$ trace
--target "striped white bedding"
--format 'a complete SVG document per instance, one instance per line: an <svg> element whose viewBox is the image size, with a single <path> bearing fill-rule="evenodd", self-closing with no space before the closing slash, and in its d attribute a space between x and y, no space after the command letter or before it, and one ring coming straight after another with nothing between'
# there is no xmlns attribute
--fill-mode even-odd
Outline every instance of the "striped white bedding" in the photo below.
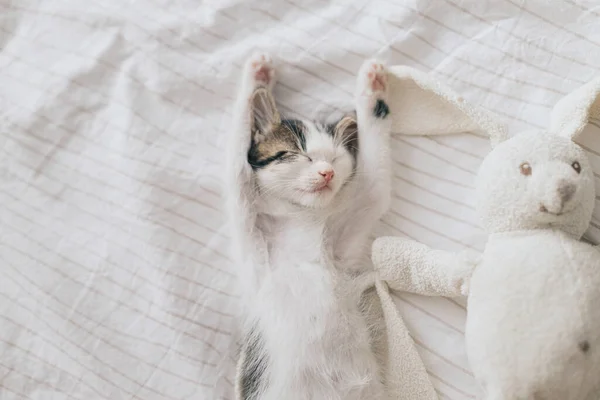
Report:
<svg viewBox="0 0 600 400"><path fill-rule="evenodd" d="M600 73L600 4L594 1L362 0L195 1L191 0L0 0L0 385L0 399L232 399L236 305L235 276L227 248L229 239L222 206L223 149L241 61L255 48L265 49L281 62L280 83L275 90L283 108L303 114L349 106L356 71L364 58L378 56L393 64L407 64L433 73L473 102L498 113L513 130L545 127L551 106L566 93ZM394 163L394 203L375 234L405 235L443 249L482 248L486 239L474 216L473 178L489 144L485 138L468 135L443 137L394 137L392 142ZM442 399L474 399L478 394L463 350L464 301L401 295L397 300ZM583 140L600 173L600 130L592 127ZM600 216L597 212L588 238L600 240Z"/></svg>

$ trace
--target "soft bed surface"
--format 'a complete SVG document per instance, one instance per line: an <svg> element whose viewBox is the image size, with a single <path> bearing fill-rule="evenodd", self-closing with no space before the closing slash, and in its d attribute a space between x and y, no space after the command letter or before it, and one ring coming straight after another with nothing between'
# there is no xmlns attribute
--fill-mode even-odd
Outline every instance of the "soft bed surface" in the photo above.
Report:
<svg viewBox="0 0 600 400"><path fill-rule="evenodd" d="M232 399L238 300L223 207L223 151L241 64L254 48L270 52L279 61L280 81L275 91L283 109L305 115L350 106L356 71L364 59L377 56L391 64L406 64L432 73L471 101L497 113L514 130L546 126L552 105L565 94L600 73L600 9L594 1L523 2L512 0L491 2L450 0L282 1L102 0L0 0L0 301L0 399ZM434 138L393 136L394 202L375 235L404 235L443 249L481 248L486 240L474 214L473 179L488 145L486 138L468 134ZM463 353L464 301L401 295L396 298L441 399L474 399L479 393ZM600 130L592 126L582 140L598 173L600 169ZM588 236L593 241L600 239L598 212Z"/></svg>

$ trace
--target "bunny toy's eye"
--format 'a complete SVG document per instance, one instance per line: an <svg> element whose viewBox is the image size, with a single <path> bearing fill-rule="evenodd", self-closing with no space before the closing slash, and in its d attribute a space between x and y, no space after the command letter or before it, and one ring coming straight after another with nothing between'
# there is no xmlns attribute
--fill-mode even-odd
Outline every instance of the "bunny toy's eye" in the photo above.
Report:
<svg viewBox="0 0 600 400"><path fill-rule="evenodd" d="M576 161L572 163L572 167L579 175L581 171L581 166L579 162Z"/></svg>
<svg viewBox="0 0 600 400"><path fill-rule="evenodd" d="M532 174L532 169L531 165L527 162L525 162L520 165L520 171L522 175L528 176Z"/></svg>

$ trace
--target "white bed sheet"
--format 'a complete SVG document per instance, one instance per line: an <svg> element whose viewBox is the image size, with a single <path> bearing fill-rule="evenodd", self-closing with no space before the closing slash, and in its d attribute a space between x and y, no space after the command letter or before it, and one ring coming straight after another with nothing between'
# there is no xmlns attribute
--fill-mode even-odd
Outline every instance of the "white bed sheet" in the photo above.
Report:
<svg viewBox="0 0 600 400"><path fill-rule="evenodd" d="M407 64L435 74L470 100L502 116L513 130L545 126L551 106L566 93L600 73L600 4L596 1L565 1L355 0L205 1L181 0L0 0L0 323L0 399L232 399L237 301L234 270L228 251L228 234L222 207L223 148L240 66L252 49L268 50L280 63L280 83L275 91L283 108L303 115L350 105L355 73L364 58L377 56L393 64ZM473 176L489 146L485 138L467 135L429 138L395 136L392 142L394 162L394 203L375 234L405 235L444 249L481 248L486 239L473 213ZM466 362L463 343L465 301L401 295L397 300L442 399L473 399L479 394ZM593 127L584 138L596 170L600 170L600 132ZM598 211L588 237L600 239Z"/></svg>

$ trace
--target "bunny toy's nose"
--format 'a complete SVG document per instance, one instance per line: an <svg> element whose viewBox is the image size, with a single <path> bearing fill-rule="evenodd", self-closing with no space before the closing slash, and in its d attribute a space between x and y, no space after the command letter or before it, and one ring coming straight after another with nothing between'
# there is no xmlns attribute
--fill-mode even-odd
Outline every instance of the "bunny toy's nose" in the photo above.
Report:
<svg viewBox="0 0 600 400"><path fill-rule="evenodd" d="M563 205L572 199L577 189L576 185L570 182L562 179L559 183L557 190L560 197L562 207Z"/></svg>
<svg viewBox="0 0 600 400"><path fill-rule="evenodd" d="M334 171L330 169L325 170L319 171L319 173L324 179L327 183L331 181L331 180L334 176Z"/></svg>

